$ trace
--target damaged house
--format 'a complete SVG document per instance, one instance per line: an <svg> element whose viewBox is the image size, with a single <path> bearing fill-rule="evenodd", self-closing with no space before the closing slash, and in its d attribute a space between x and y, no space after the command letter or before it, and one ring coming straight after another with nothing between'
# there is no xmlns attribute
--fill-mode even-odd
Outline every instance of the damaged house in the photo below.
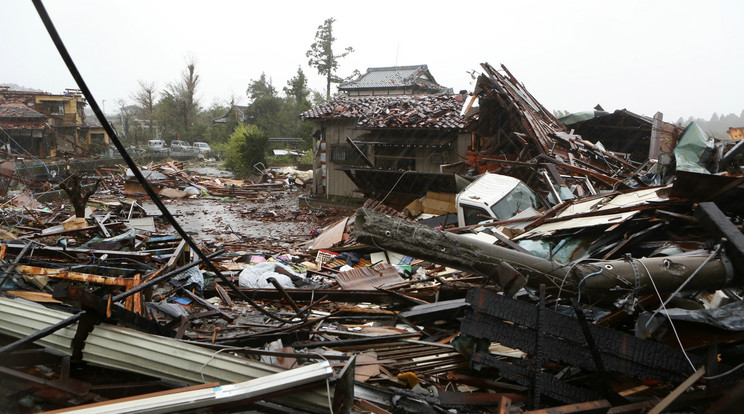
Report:
<svg viewBox="0 0 744 414"><path fill-rule="evenodd" d="M682 131L675 125L662 121L663 115L658 111L653 118L631 112L626 109L621 109L610 113L602 111L589 111L569 115L560 119L566 126L573 129L576 134L585 137L590 137L596 142L600 142L606 149L626 158L638 162L642 162L649 158L657 160L660 154L669 153L674 149Z"/></svg>
<svg viewBox="0 0 744 414"><path fill-rule="evenodd" d="M467 94L430 94L442 91L423 65L417 69L407 66L395 68L372 68L358 80L342 84L339 89L349 94L323 103L301 114L303 120L312 121L316 128L314 147L314 192L317 197L327 199L357 197L390 190L395 187L391 200L399 196L407 196L402 206L409 202L427 186L422 181L400 179L409 171L425 177L436 177L442 166L457 162L460 154L464 153L471 139L460 111Z"/></svg>
<svg viewBox="0 0 744 414"><path fill-rule="evenodd" d="M12 102L1 102L0 107L0 128L2 128L2 151L7 158L13 152L28 153L43 157L49 156L49 149L53 146L54 138L46 126L49 120L48 116L37 111L25 104Z"/></svg>
<svg viewBox="0 0 744 414"><path fill-rule="evenodd" d="M62 94L52 94L44 92L11 90L7 88L0 88L0 101L6 104L23 105L42 115L46 118L42 124L40 117L27 112L22 116L30 116L34 118L34 131L28 136L28 131L22 128L18 132L19 136L26 144L20 144L25 151L37 157L52 157L64 154L86 154L93 148L109 144L109 139L103 128L97 123L87 121L84 109L87 104L84 98L78 90L68 89ZM4 126L15 121L6 118L9 112L5 111ZM38 128L43 124L43 130Z"/></svg>

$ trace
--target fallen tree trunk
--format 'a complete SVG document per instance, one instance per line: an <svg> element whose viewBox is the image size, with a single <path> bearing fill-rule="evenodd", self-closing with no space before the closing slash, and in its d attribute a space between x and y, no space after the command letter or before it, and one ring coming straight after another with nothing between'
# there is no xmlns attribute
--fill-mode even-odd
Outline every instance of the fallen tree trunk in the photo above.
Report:
<svg viewBox="0 0 744 414"><path fill-rule="evenodd" d="M438 230L407 220L389 217L369 209L358 209L356 215L354 234L358 242L470 272L494 277L496 265L505 261L527 278L527 284L537 289L540 283L546 283L572 293L581 293L586 299L611 296L655 294L654 284L661 293L671 293L684 284L686 290L719 289L730 285L741 278L734 278L734 270L724 254L695 254L661 257L605 261L590 259L582 263L563 264L529 254Z"/></svg>

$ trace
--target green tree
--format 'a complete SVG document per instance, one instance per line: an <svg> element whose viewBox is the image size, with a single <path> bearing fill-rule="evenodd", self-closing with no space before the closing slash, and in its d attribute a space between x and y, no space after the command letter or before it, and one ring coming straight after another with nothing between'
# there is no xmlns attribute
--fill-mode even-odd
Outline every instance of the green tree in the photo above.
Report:
<svg viewBox="0 0 744 414"><path fill-rule="evenodd" d="M147 126L147 133L145 136L146 139L155 139L154 126L155 103L157 94L157 90L153 82L147 82L140 80L138 82L139 88L131 97L138 109L138 117L143 120L144 120Z"/></svg>
<svg viewBox="0 0 744 414"><path fill-rule="evenodd" d="M287 81L287 85L283 90L288 99L293 99L296 106L303 111L312 107L307 97L310 95L310 91L307 85L307 79L300 66L297 73L294 77Z"/></svg>
<svg viewBox="0 0 744 414"><path fill-rule="evenodd" d="M303 139L303 149L308 149L312 148L312 139L313 125L309 122L304 122L299 118L299 114L313 107L308 98L312 92L307 86L307 79L302 69L298 67L297 75L287 82L287 86L284 88L284 92L287 97L287 103L289 112L287 121L292 125L290 133L292 137L298 137Z"/></svg>
<svg viewBox="0 0 744 414"><path fill-rule="evenodd" d="M192 59L187 65L186 69L182 72L180 81L168 84L165 89L155 111L160 122L163 123L166 130L166 135L188 140L197 137L198 134L192 131L196 117L200 110L199 102L196 96L196 91L200 81L200 77L196 72L195 62Z"/></svg>
<svg viewBox="0 0 744 414"><path fill-rule="evenodd" d="M238 124L238 120L233 116L228 116L226 123L212 123L213 119L223 116L230 110L236 110L234 107L234 100L230 102L230 106L225 106L215 102L205 111L203 113L209 126L205 133L204 140L211 144L217 144L226 143L234 130Z"/></svg>
<svg viewBox="0 0 744 414"><path fill-rule="evenodd" d="M334 17L325 20L324 24L318 26L314 41L305 55L309 58L308 65L316 68L319 74L325 76L327 84L326 95L326 99L330 99L330 93L331 83L338 83L342 81L336 74L339 64L338 60L346 56L350 53L354 51L352 47L345 48L343 53L338 54L334 54L333 49L333 44L336 39L333 35L332 25L335 21Z"/></svg>
<svg viewBox="0 0 744 414"><path fill-rule="evenodd" d="M224 166L235 173L237 177L245 178L258 171L253 167L258 163L265 163L265 156L268 146L268 138L257 126L249 124L242 124L237 127L230 137L225 150L225 161Z"/></svg>
<svg viewBox="0 0 744 414"><path fill-rule="evenodd" d="M250 81L249 86L246 92L250 102L245 113L249 122L255 125L269 137L285 137L288 129L287 120L287 110L285 101L277 95L276 89L273 85L271 79L267 78L264 72L258 79Z"/></svg>

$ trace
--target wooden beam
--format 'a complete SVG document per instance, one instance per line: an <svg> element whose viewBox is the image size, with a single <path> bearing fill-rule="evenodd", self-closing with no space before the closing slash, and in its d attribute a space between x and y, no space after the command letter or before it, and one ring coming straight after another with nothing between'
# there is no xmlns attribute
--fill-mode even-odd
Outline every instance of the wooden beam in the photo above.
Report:
<svg viewBox="0 0 744 414"><path fill-rule="evenodd" d="M691 376L688 378L655 406L647 414L659 414L663 411L691 386L700 379L704 375L706 367L702 366Z"/></svg>
<svg viewBox="0 0 744 414"><path fill-rule="evenodd" d="M130 279L110 277L77 272L61 269L47 268L24 265L16 265L14 270L18 273L26 277L32 277L37 276L48 277L93 283L117 286L128 286L132 283Z"/></svg>

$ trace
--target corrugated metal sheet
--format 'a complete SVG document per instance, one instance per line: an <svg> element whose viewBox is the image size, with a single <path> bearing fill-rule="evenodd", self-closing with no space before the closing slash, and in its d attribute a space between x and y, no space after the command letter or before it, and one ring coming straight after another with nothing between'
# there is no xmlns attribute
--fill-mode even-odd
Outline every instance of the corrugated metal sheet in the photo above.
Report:
<svg viewBox="0 0 744 414"><path fill-rule="evenodd" d="M92 364L193 384L208 382L235 383L285 371L281 368L225 353L220 353L175 339L146 334L134 330L102 323L95 327L88 337L83 352L83 359ZM0 333L20 339L68 318L71 314L46 308L28 302L0 298ZM52 333L34 343L70 355L77 324ZM327 407L327 397L322 392L306 392L289 397L295 406L310 405L314 407Z"/></svg>

